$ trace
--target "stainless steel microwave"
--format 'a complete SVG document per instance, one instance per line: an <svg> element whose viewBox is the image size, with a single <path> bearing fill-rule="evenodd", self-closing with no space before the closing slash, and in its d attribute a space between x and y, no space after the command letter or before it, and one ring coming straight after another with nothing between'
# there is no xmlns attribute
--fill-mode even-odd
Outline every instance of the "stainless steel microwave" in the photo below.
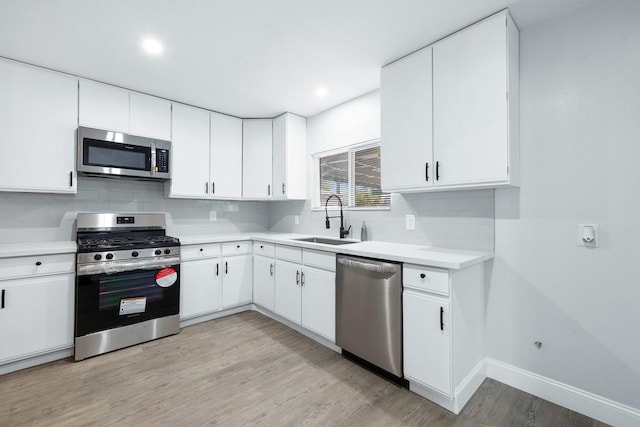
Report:
<svg viewBox="0 0 640 427"><path fill-rule="evenodd" d="M141 178L146 179L171 179L170 158L171 143L167 141L84 127L78 127L78 172L88 175L106 175Z"/></svg>

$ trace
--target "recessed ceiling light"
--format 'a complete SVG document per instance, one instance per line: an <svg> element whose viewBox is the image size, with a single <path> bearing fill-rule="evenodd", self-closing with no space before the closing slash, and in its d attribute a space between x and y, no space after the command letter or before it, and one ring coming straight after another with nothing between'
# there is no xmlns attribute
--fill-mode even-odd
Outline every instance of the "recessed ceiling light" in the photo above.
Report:
<svg viewBox="0 0 640 427"><path fill-rule="evenodd" d="M145 38L142 43L142 47L144 51L152 55L157 55L161 54L163 50L163 46L157 39L151 38Z"/></svg>
<svg viewBox="0 0 640 427"><path fill-rule="evenodd" d="M316 95L319 97L323 97L327 95L328 91L325 87L318 87L316 90Z"/></svg>

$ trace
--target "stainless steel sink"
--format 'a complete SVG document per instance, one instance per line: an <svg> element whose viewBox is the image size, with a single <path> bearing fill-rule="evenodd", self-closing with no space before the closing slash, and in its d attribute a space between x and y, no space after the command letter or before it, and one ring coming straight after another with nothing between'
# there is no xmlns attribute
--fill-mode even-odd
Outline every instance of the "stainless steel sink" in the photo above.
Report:
<svg viewBox="0 0 640 427"><path fill-rule="evenodd" d="M332 245L343 245L350 244L358 242L350 241L321 237L307 237L309 238L304 238L292 239L294 240L304 242L316 243Z"/></svg>

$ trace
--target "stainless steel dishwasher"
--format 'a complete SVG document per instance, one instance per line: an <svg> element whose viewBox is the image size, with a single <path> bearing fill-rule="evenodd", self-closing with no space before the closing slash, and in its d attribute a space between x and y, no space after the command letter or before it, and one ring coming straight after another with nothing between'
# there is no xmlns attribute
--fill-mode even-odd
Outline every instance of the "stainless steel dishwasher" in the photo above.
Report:
<svg viewBox="0 0 640 427"><path fill-rule="evenodd" d="M402 264L339 254L337 258L336 285L336 343L347 356L353 355L399 378L403 377L402 360Z"/></svg>

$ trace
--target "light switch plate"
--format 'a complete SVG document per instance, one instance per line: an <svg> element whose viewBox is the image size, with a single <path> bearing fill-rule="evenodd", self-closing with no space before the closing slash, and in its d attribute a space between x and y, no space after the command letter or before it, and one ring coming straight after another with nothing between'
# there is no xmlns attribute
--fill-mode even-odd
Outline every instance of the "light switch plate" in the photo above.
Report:
<svg viewBox="0 0 640 427"><path fill-rule="evenodd" d="M599 224L578 224L578 234L577 238L578 246L583 247L591 248L595 248L599 247L600 240L599 233ZM586 242L583 238L585 235L585 228L592 227L593 229L593 240L590 242Z"/></svg>
<svg viewBox="0 0 640 427"><path fill-rule="evenodd" d="M405 217L405 224L406 230L415 230L415 215L411 214L407 214Z"/></svg>

